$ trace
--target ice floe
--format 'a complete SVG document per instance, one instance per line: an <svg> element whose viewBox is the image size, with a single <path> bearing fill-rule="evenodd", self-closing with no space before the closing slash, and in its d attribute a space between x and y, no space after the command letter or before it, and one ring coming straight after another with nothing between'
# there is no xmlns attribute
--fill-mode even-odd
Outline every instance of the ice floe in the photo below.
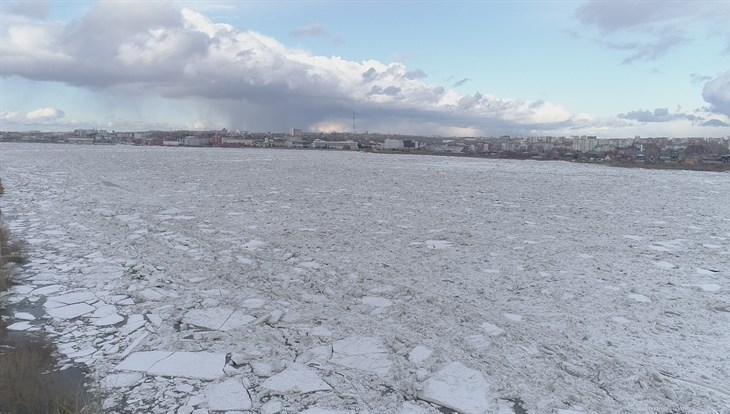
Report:
<svg viewBox="0 0 730 414"><path fill-rule="evenodd" d="M85 303L76 303L69 305L56 307L46 308L46 312L52 317L58 319L73 319L92 312L96 309L94 307Z"/></svg>
<svg viewBox="0 0 730 414"><path fill-rule="evenodd" d="M140 373L115 373L106 376L102 379L100 383L103 388L109 388L128 387L132 386L137 385L144 379L144 374Z"/></svg>
<svg viewBox="0 0 730 414"><path fill-rule="evenodd" d="M242 310L222 307L202 309L194 309L187 312L183 318L183 322L193 325L215 330L228 331L242 327L256 319L256 318L243 312Z"/></svg>
<svg viewBox="0 0 730 414"><path fill-rule="evenodd" d="M218 379L224 376L223 368L225 364L225 354L208 352L160 351L144 351L130 354L126 359L116 366L118 370L143 372L150 375L192 378L208 380Z"/></svg>
<svg viewBox="0 0 730 414"><path fill-rule="evenodd" d="M240 378L233 378L222 382L210 385L205 388L204 392L209 410L216 411L247 410L251 408L252 404L251 399L247 390Z"/></svg>
<svg viewBox="0 0 730 414"><path fill-rule="evenodd" d="M315 372L300 364L291 364L283 371L265 380L260 386L274 393L284 394L293 393L308 393L318 391L332 390L332 388L318 376Z"/></svg>
<svg viewBox="0 0 730 414"><path fill-rule="evenodd" d="M355 336L337 341L333 343L333 355L330 361L337 365L369 372L381 375L387 374L390 370L393 364L381 339L373 337Z"/></svg>
<svg viewBox="0 0 730 414"><path fill-rule="evenodd" d="M428 359L431 355L433 351L425 346L419 345L412 349L408 354L408 358L412 363L417 364L421 364Z"/></svg>
<svg viewBox="0 0 730 414"><path fill-rule="evenodd" d="M419 398L457 411L466 414L483 414L489 411L490 406L489 401L492 397L490 393L489 384L481 372L467 367L459 362L452 362L432 375L423 385L423 389L419 394Z"/></svg>

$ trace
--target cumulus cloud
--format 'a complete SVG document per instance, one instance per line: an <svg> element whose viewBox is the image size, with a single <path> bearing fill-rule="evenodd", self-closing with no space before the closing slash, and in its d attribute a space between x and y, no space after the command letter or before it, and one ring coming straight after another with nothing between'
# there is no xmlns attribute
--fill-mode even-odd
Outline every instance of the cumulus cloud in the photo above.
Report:
<svg viewBox="0 0 730 414"><path fill-rule="evenodd" d="M428 76L423 70L419 69L417 69L406 72L403 76L408 79L420 79L425 78Z"/></svg>
<svg viewBox="0 0 730 414"><path fill-rule="evenodd" d="M703 99L710 104L710 110L716 113L722 114L730 116L730 70L729 70L708 81L704 86L703 91Z"/></svg>
<svg viewBox="0 0 730 414"><path fill-rule="evenodd" d="M2 121L2 130L9 130L15 128L20 129L24 129L57 124L59 122L63 122L62 120L65 116L65 112L59 109L51 107L44 107L29 112L15 111L6 111L0 112L0 121Z"/></svg>
<svg viewBox="0 0 730 414"><path fill-rule="evenodd" d="M61 118L65 116L64 112L56 108L46 107L47 108L42 108L29 112L25 117L30 121L35 122L55 120Z"/></svg>
<svg viewBox="0 0 730 414"><path fill-rule="evenodd" d="M0 112L0 121L2 121L5 123L12 122L16 122L20 121L24 119L23 115L20 112L16 111L4 111Z"/></svg>
<svg viewBox="0 0 730 414"><path fill-rule="evenodd" d="M121 2L102 2L94 5L86 15L69 23L12 24L2 34L0 48L3 58L0 76L16 76L32 80L52 81L92 90L102 90L136 96L156 96L171 100L194 102L215 113L216 126L223 117L227 127L269 130L280 130L295 126L333 125L350 117L353 111L362 114L361 128L373 130L378 126L393 131L388 125L418 126L439 125L439 130L464 128L490 134L544 130L571 127L577 119L565 107L552 103L501 99L491 95L463 96L451 89L424 83L425 72L411 69L400 63L386 63L375 60L352 61L336 56L320 56L286 46L273 38L254 31L242 30L226 24L214 23L204 15L188 9L177 10L170 3L160 2L135 3L135 8ZM466 78L454 83L457 88L470 80Z"/></svg>

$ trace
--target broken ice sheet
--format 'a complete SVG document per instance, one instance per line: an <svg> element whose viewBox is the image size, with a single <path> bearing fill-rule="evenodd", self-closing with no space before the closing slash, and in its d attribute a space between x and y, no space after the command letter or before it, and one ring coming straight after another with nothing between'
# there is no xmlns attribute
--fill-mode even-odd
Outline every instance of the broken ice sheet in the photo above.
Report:
<svg viewBox="0 0 730 414"><path fill-rule="evenodd" d="M384 375L388 373L393 364L388 355L387 350L380 339L375 337L354 336L334 342L333 346L333 355L330 362L338 365L365 371L381 375Z"/></svg>
<svg viewBox="0 0 730 414"><path fill-rule="evenodd" d="M209 380L218 379L224 375L223 370L225 363L225 354L220 353L200 352L145 351L131 354L115 368L119 370L143 372L152 375L172 377L182 377Z"/></svg>
<svg viewBox="0 0 730 414"><path fill-rule="evenodd" d="M108 388L127 387L131 386L136 385L141 382L144 378L144 374L140 373L116 373L108 375L102 379L100 383L102 388Z"/></svg>
<svg viewBox="0 0 730 414"><path fill-rule="evenodd" d="M12 331L26 331L31 329L34 327L30 323L26 321L21 321L23 322L17 322L7 326L6 329Z"/></svg>
<svg viewBox="0 0 730 414"><path fill-rule="evenodd" d="M485 414L489 408L489 386L484 376L480 372L465 366L459 362L453 362L437 372L424 382L423 389L419 395L421 399L438 404L465 414Z"/></svg>
<svg viewBox="0 0 730 414"><path fill-rule="evenodd" d="M409 352L408 357L409 361L415 364L420 364L429 358L432 354L432 350L422 345L418 345Z"/></svg>
<svg viewBox="0 0 730 414"><path fill-rule="evenodd" d="M208 404L208 408L213 411L246 410L251 409L252 403L248 391L244 386L240 378L232 378L221 383L213 384L207 387L204 391L205 396Z"/></svg>
<svg viewBox="0 0 730 414"><path fill-rule="evenodd" d="M71 305L63 306L47 309L46 308L46 312L52 317L58 319L72 319L86 314L91 312L95 310L94 307L85 303L77 303Z"/></svg>
<svg viewBox="0 0 730 414"><path fill-rule="evenodd" d="M500 328L493 324L487 322L483 322L481 326L485 333L486 333L490 336L498 336L503 334L504 330Z"/></svg>
<svg viewBox="0 0 730 414"><path fill-rule="evenodd" d="M331 387L325 382L313 371L303 365L294 363L290 365L283 371L271 377L264 381L261 387L280 394L297 393L308 393L318 391L331 390Z"/></svg>
<svg viewBox="0 0 730 414"><path fill-rule="evenodd" d="M242 327L256 319L253 316L245 314L240 310L221 307L204 309L194 309L187 312L183 319L183 322L197 326L215 330L227 331Z"/></svg>
<svg viewBox="0 0 730 414"><path fill-rule="evenodd" d="M92 303L97 300L96 296L91 292L85 291L80 292L74 292L56 296L50 297L47 299L50 301L56 302L64 304L72 304L84 302L88 303Z"/></svg>

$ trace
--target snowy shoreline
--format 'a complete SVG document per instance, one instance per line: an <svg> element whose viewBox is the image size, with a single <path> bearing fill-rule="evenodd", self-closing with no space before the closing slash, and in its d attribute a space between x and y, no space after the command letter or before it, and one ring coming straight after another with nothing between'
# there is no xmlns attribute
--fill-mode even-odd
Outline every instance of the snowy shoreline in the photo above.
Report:
<svg viewBox="0 0 730 414"><path fill-rule="evenodd" d="M88 364L100 385L111 393L106 408L120 412L192 412L196 411L438 413L430 402L464 412L513 412L511 400L520 399L528 412L650 412L676 410L711 413L730 411L730 296L727 283L730 272L730 180L724 175L696 172L619 169L580 164L276 150L177 149L126 147L85 148L36 144L0 144L0 170L7 190L1 204L11 231L29 242L28 278L13 290L12 300L43 301L46 317L16 322L52 335L69 362Z"/></svg>

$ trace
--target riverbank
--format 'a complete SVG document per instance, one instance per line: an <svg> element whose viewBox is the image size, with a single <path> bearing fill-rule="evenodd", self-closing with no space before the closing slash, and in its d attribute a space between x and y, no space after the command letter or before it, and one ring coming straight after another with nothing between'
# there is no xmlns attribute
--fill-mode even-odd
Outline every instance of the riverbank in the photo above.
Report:
<svg viewBox="0 0 730 414"><path fill-rule="evenodd" d="M583 159L572 157L537 157L530 154L522 154L516 153L510 156L489 155L473 153L457 153L424 151L420 150L406 151L362 150L364 152L380 154L407 155L422 155L446 157L471 158L493 160L514 160L523 161L527 160L536 161L560 161L581 164L603 165L612 167L625 168L633 168L657 170L679 170L713 172L725 172L730 171L730 163L725 163L718 161L699 161L691 163L687 162L653 162L618 160L607 160L603 158L587 159Z"/></svg>
<svg viewBox="0 0 730 414"><path fill-rule="evenodd" d="M22 265L24 261L23 244L13 239L3 222L2 209L0 204L0 413L16 414L35 413L61 414L90 413L95 412L83 387L84 376L78 368L58 370L57 348L47 336L31 329L15 329L36 319L28 309L22 309L28 303L17 302L13 290L14 281L22 279ZM3 196L4 188L0 179L0 196Z"/></svg>

